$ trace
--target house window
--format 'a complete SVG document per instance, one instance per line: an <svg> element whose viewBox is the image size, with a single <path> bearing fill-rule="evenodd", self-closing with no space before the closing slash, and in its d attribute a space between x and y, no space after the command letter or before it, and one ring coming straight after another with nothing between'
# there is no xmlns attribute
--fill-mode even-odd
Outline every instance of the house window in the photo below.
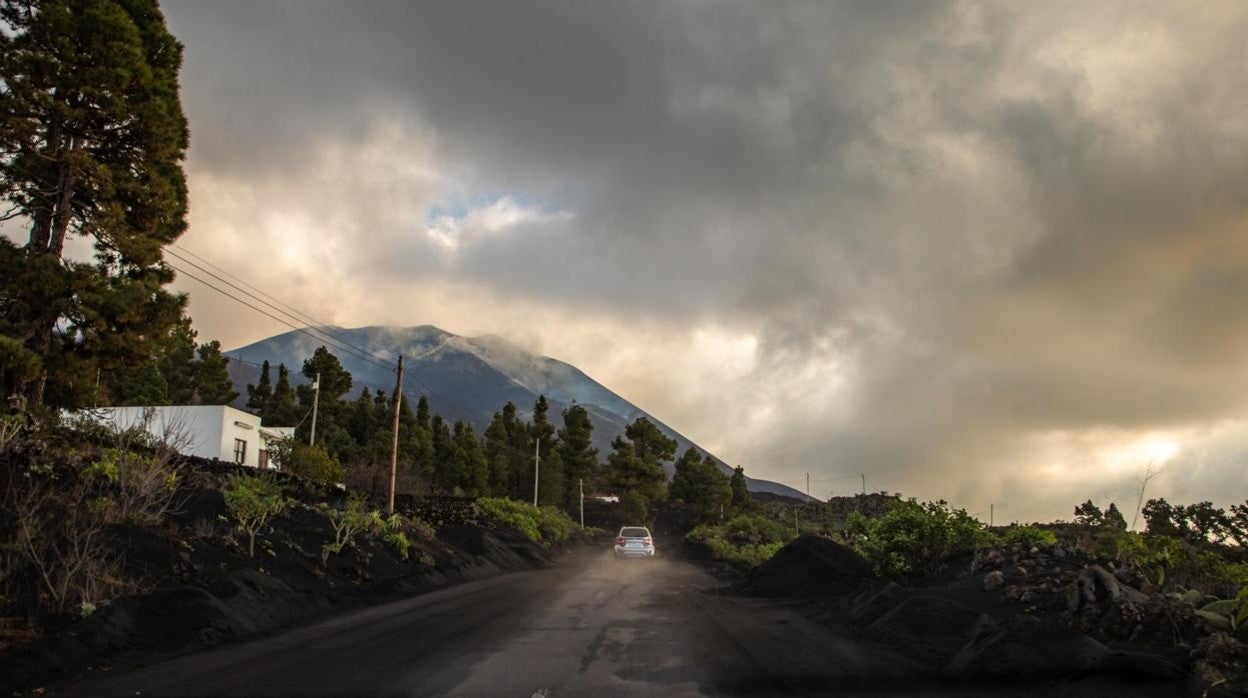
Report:
<svg viewBox="0 0 1248 698"><path fill-rule="evenodd" d="M234 439L234 459L237 464L245 464L246 458L247 441L240 439Z"/></svg>
<svg viewBox="0 0 1248 698"><path fill-rule="evenodd" d="M260 449L258 452L258 464L260 469L264 469L268 468L269 462L269 451L265 449Z"/></svg>

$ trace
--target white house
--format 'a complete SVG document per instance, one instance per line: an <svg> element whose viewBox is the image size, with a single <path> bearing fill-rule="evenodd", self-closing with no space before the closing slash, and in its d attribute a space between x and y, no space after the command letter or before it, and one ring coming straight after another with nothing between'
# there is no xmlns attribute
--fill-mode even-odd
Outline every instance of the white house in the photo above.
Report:
<svg viewBox="0 0 1248 698"><path fill-rule="evenodd" d="M279 439L293 437L294 427L263 427L260 417L225 405L189 406L111 407L90 410L101 422L111 423L122 430L141 425L150 433L174 446L183 454L216 459L262 468L272 467L269 461L269 445Z"/></svg>

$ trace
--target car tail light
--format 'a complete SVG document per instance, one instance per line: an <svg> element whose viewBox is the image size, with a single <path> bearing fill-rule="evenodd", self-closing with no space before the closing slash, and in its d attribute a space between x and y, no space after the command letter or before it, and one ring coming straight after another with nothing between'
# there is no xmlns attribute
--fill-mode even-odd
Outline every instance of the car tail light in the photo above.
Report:
<svg viewBox="0 0 1248 698"><path fill-rule="evenodd" d="M616 545L623 546L627 543L626 542L625 538L621 537L620 537L616 539Z"/></svg>
<svg viewBox="0 0 1248 698"><path fill-rule="evenodd" d="M648 537L644 539L645 544L648 545L652 545L652 538Z"/></svg>

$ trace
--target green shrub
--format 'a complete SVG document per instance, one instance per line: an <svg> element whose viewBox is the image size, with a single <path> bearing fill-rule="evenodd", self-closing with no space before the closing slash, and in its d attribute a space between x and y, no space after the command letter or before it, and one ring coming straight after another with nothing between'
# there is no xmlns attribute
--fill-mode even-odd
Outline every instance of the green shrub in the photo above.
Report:
<svg viewBox="0 0 1248 698"><path fill-rule="evenodd" d="M280 485L273 477L265 473L255 475L234 474L229 477L226 488L222 492L228 510L238 523L239 528L248 535L248 555L254 558L255 535L275 516L285 509L288 503Z"/></svg>
<svg viewBox="0 0 1248 698"><path fill-rule="evenodd" d="M989 534L983 525L961 509L952 508L944 501L921 503L911 499L896 501L885 514L876 518L868 518L855 512L848 519L849 541L872 565L879 575L897 577L919 573L934 574L940 570L949 556L972 551L989 540Z"/></svg>
<svg viewBox="0 0 1248 698"><path fill-rule="evenodd" d="M274 450L274 458L283 472L287 472L317 483L331 485L343 482L346 476L345 471L340 462L319 446L310 446L296 442L290 439L285 439Z"/></svg>
<svg viewBox="0 0 1248 698"><path fill-rule="evenodd" d="M531 540L548 544L568 539L577 526L564 512L553 506L545 506L540 508L514 500L503 498L479 498L477 505L485 517L497 523L517 529Z"/></svg>
<svg viewBox="0 0 1248 698"><path fill-rule="evenodd" d="M1007 545L1020 545L1028 548L1038 545L1056 545L1058 541L1056 534L1052 531L1031 526L1023 526L1017 525L1009 528L1002 541Z"/></svg>
<svg viewBox="0 0 1248 698"><path fill-rule="evenodd" d="M539 513L539 528L542 539L548 542L560 542L570 537L577 526L566 513L553 506L542 506Z"/></svg>
<svg viewBox="0 0 1248 698"><path fill-rule="evenodd" d="M370 511L365 509L362 501L354 498L349 500L343 509L326 508L325 512L328 517L334 532L334 541L322 545L322 564L326 564L331 553L339 553L346 548L354 545L355 538L366 529L378 529L386 533L386 523L377 510Z"/></svg>
<svg viewBox="0 0 1248 698"><path fill-rule="evenodd" d="M497 523L517 529L532 541L541 541L541 532L539 524L539 511L536 507L506 498L481 498L477 500L477 505L485 517Z"/></svg>
<svg viewBox="0 0 1248 698"><path fill-rule="evenodd" d="M395 548L401 559L406 560L410 557L411 544L404 531L399 530L385 533L382 538Z"/></svg>
<svg viewBox="0 0 1248 698"><path fill-rule="evenodd" d="M735 517L721 524L697 526L686 535L685 540L706 546L713 559L755 566L769 559L795 536L793 527L758 514L748 514Z"/></svg>

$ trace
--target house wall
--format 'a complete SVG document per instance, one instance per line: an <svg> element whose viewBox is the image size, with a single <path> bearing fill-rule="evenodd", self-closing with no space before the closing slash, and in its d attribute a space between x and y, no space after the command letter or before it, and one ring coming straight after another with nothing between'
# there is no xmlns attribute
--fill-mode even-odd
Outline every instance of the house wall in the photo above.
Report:
<svg viewBox="0 0 1248 698"><path fill-rule="evenodd" d="M247 443L243 465L259 466L259 451L266 446L260 430L261 421L258 416L227 406L209 405L205 406L170 406L101 408L98 412L102 421L109 422L123 429L141 424L148 413L151 417L146 429L155 436L170 441L170 437L185 434L185 439L172 438L181 453L207 458L215 458L225 461L234 461L235 439L240 439Z"/></svg>

